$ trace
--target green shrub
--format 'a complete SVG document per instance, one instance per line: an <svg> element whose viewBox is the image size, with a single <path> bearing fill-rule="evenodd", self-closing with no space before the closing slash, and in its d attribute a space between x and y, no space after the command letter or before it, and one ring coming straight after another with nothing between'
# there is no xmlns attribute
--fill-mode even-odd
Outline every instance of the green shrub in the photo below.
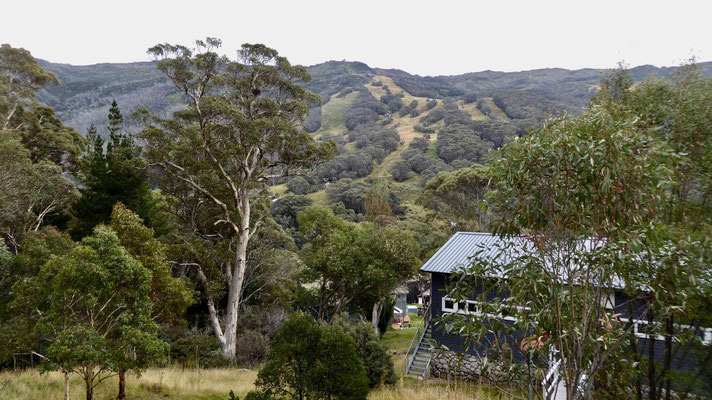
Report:
<svg viewBox="0 0 712 400"><path fill-rule="evenodd" d="M307 180L303 177L299 176L295 176L290 179L287 183L288 190L296 195L304 195L309 193L313 191L311 186Z"/></svg>
<svg viewBox="0 0 712 400"><path fill-rule="evenodd" d="M224 357L220 348L220 343L215 335L191 331L187 331L183 336L173 337L173 340L169 340L171 361L176 362L184 366L194 368L215 368L230 365L230 361Z"/></svg>
<svg viewBox="0 0 712 400"><path fill-rule="evenodd" d="M396 182L402 182L410 178L411 174L411 168L409 164L403 161L398 161L392 165L389 169L389 171L393 177Z"/></svg>
<svg viewBox="0 0 712 400"><path fill-rule="evenodd" d="M255 399L275 397L289 399L320 399L361 400L366 399L369 389L369 379L355 349L353 339L339 327L318 324L309 314L298 312L290 317L275 335L266 365L259 371L256 383L262 397L254 397Z"/></svg>
<svg viewBox="0 0 712 400"><path fill-rule="evenodd" d="M345 316L338 316L332 322L333 325L342 329L351 336L356 346L356 350L359 358L364 365L369 381L369 387L372 388L383 384L394 385L397 381L397 376L395 372L393 362L386 348L374 332L371 324L362 321L356 322L350 322ZM384 305L384 311L390 307L391 313L384 317L386 325L392 314L392 303Z"/></svg>

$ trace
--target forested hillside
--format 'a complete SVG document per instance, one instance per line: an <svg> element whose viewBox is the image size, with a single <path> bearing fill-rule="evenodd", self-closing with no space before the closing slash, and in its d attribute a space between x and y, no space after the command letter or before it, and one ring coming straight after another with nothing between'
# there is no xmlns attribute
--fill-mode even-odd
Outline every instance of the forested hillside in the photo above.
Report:
<svg viewBox="0 0 712 400"><path fill-rule="evenodd" d="M470 103L481 98L495 98L500 108L505 107L510 117L520 119L523 107L535 115L553 110L565 110L578 113L594 93L605 70L595 69L570 70L555 68L517 72L484 71L452 76L422 77L395 69L373 68L359 62L330 61L307 68L313 79L306 87L321 95L325 104L336 94L347 88L358 88L370 82L377 75L386 76L410 95L426 98L461 100ZM91 123L97 124L103 120L113 99L122 105L127 114L139 107L144 107L155 113L163 113L177 109L182 100L171 83L156 68L156 62L141 62L121 64L100 64L84 66L61 64L38 60L42 68L55 74L60 81L59 85L46 87L38 93L37 98L43 103L54 108L65 123L84 133ZM651 77L671 77L677 67L661 68L647 65L631 68L630 73L634 80L638 81ZM699 64L704 76L712 76L712 62Z"/></svg>
<svg viewBox="0 0 712 400"><path fill-rule="evenodd" d="M275 195L283 196L289 192L332 205L353 220L362 220L364 211L364 189L372 182L366 179L377 167L378 175L392 177L390 198L396 214L403 216L414 209L422 189L437 173L485 163L491 152L543 122L549 116L580 113L597 90L605 70L592 69L568 70L555 68L511 73L486 71L453 76L421 77L400 70L373 68L361 62L330 61L307 68L312 80L303 85L323 98L320 106L313 106L301 128L319 140L333 139L338 145L337 156L308 176L273 182ZM126 130L137 132L141 128L130 115L136 109L145 108L155 115L166 118L186 103L175 87L156 67L156 62L75 66L39 61L40 65L57 76L61 84L43 88L37 96L41 102L54 108L58 116L68 125L85 134L91 125L102 126L112 100L116 100L125 115L123 125ZM669 79L677 69L642 66L628 70L634 81L655 77ZM702 76L712 75L712 63L700 64ZM107 132L100 129L97 134L106 136Z"/></svg>

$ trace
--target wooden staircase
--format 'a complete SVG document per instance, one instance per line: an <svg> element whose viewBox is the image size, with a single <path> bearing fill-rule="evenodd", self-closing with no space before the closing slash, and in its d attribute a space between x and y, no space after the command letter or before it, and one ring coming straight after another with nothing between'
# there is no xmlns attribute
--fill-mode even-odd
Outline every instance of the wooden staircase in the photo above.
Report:
<svg viewBox="0 0 712 400"><path fill-rule="evenodd" d="M425 379L429 371L430 363L432 359L432 349L430 343L432 337L431 333L430 314L429 308L424 311L424 318L416 333L406 354L406 367L405 376L420 379Z"/></svg>

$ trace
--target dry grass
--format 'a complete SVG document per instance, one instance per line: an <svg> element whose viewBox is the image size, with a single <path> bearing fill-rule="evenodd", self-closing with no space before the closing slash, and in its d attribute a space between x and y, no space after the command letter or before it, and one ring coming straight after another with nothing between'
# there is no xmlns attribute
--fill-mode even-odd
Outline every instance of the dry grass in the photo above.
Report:
<svg viewBox="0 0 712 400"><path fill-rule="evenodd" d="M491 115L492 117L506 121L510 119L505 112L498 107L494 102L492 98L483 98L482 100L488 105L490 106L491 110Z"/></svg>
<svg viewBox="0 0 712 400"><path fill-rule="evenodd" d="M461 109L469 113L473 120L483 120L489 118L483 114L477 107L477 103L475 102L466 104L462 101L458 101L459 105Z"/></svg>
<svg viewBox="0 0 712 400"><path fill-rule="evenodd" d="M487 387L473 384L458 382L439 382L430 380L426 381L420 381L408 378L409 379L403 379L393 387L385 387L374 389L370 394L368 400L426 400L437 399L460 400L482 400L494 398L491 392Z"/></svg>
<svg viewBox="0 0 712 400"><path fill-rule="evenodd" d="M328 204L328 198L325 190L321 190L319 191L307 194L307 196L315 202L321 204Z"/></svg>
<svg viewBox="0 0 712 400"><path fill-rule="evenodd" d="M133 375L127 376L127 399L148 400L168 399L185 400L189 399L226 400L231 390L241 397L254 388L253 383L257 375L256 371L231 369L201 369L160 368L147 370L139 379ZM433 380L421 381L408 378L402 379L394 386L377 388L370 393L369 400L404 400L449 399L453 400L468 399L492 399L490 390L486 386L457 382L450 382ZM56 372L41 375L35 370L0 373L0 399L27 400L59 400L63 398L63 374ZM101 383L95 390L95 399L101 400L114 399L117 393L117 381L115 377ZM85 399L85 394L82 382L75 374L70 381L70 399L74 400ZM402 354L393 357L400 375L403 371L404 363Z"/></svg>
<svg viewBox="0 0 712 400"><path fill-rule="evenodd" d="M287 185L285 184L278 184L280 185L275 185L270 187L271 192L276 195L276 196L281 197L287 194L288 190Z"/></svg>
<svg viewBox="0 0 712 400"><path fill-rule="evenodd" d="M132 399L226 399L231 389L239 396L243 396L254 387L253 383L257 375L256 371L229 369L195 369L161 368L148 370L139 378L134 375L127 375L127 398ZM0 399L33 400L37 399L50 400L63 398L63 376L59 371L41 375L35 370L0 373ZM103 382L96 387L94 393L96 399L114 399L118 389L118 379L114 377ZM70 381L70 399L84 399L85 395L83 383L77 375L72 375Z"/></svg>

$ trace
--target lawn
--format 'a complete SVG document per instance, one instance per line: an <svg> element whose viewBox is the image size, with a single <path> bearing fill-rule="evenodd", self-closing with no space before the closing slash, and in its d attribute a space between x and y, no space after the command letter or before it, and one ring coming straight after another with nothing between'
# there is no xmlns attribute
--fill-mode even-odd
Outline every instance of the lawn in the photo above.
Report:
<svg viewBox="0 0 712 400"><path fill-rule="evenodd" d="M389 327L382 337L382 342L392 351L405 352L408 348L423 318L411 313L410 315L411 319L411 328L395 329Z"/></svg>

